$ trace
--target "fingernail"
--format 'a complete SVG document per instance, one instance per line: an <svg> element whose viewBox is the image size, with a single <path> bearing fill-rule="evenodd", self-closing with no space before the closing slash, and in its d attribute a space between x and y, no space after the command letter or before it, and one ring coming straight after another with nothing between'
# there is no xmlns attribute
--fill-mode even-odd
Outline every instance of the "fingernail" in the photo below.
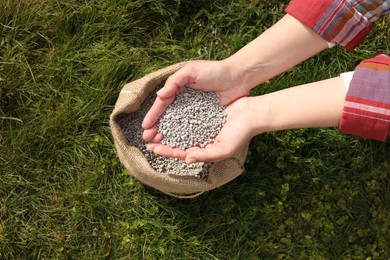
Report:
<svg viewBox="0 0 390 260"><path fill-rule="evenodd" d="M164 90L165 87L163 87L155 93L158 95L161 94Z"/></svg>

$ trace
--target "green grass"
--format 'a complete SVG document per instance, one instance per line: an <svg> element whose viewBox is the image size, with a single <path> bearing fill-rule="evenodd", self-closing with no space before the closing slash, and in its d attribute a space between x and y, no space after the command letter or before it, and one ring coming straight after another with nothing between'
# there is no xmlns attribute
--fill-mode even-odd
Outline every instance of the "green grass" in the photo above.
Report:
<svg viewBox="0 0 390 260"><path fill-rule="evenodd" d="M343 135L335 129L306 129L268 133L252 139L244 174L227 185L191 200L180 200L169 197L139 183L123 167L116 156L108 123L108 119L123 84L154 70L176 62L194 59L222 59L232 54L283 16L283 9L289 1L257 1L121 0L64 0L0 0L0 259L274 259L385 259L390 257L390 179L389 144ZM261 94L291 86L335 76L344 71L353 69L361 59L370 57L378 50L389 54L389 19L378 22L375 29L356 51L349 53L338 47L327 50L255 89L252 94Z"/></svg>

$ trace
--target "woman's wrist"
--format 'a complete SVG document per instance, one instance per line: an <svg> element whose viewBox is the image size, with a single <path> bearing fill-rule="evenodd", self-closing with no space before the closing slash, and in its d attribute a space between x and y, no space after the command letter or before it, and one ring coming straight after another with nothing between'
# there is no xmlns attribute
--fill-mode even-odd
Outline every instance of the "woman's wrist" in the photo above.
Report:
<svg viewBox="0 0 390 260"><path fill-rule="evenodd" d="M249 43L233 55L225 60L226 65L235 69L248 90L265 81L283 72L328 47L327 42L305 25L292 16L287 14L281 20L264 32L258 37Z"/></svg>
<svg viewBox="0 0 390 260"><path fill-rule="evenodd" d="M341 118L346 92L343 80L339 77L329 79L289 88L261 96L253 97L249 98L248 110L252 117L247 122L254 136L265 132L301 128L326 127L337 127Z"/></svg>
<svg viewBox="0 0 390 260"><path fill-rule="evenodd" d="M249 112L248 121L248 126L250 130L252 137L263 133L275 130L272 125L272 99L270 99L269 95L262 95L260 96L248 97L248 114Z"/></svg>
<svg viewBox="0 0 390 260"><path fill-rule="evenodd" d="M222 60L221 59L222 66L224 66L227 73L225 76L230 78L230 82L233 88L242 88L243 90L246 94L250 92L250 91L254 86L247 80L249 75L248 71L245 67L245 66L246 65L239 61L237 61L229 57L229 58Z"/></svg>

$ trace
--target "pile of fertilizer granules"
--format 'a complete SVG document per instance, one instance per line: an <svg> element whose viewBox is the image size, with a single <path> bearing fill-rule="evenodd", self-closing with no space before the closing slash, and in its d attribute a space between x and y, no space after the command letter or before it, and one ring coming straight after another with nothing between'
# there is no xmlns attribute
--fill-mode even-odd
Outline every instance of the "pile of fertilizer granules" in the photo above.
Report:
<svg viewBox="0 0 390 260"><path fill-rule="evenodd" d="M164 137L161 143L173 147L184 149L195 146L203 147L207 144L213 142L215 138L220 131L224 123L226 118L223 107L218 104L219 100L215 93L199 91L187 88L183 93L178 94L176 100L169 106L161 117L158 123L159 132L163 134ZM146 149L146 142L142 139L143 130L141 126L144 118L156 98L156 93L151 93L137 112L126 114L122 114L118 116L117 120L129 144L138 148L145 156L150 164L157 172L188 176L193 176L206 179L212 163L207 163L199 162L187 165L184 161L178 159L162 157L151 152Z"/></svg>
<svg viewBox="0 0 390 260"><path fill-rule="evenodd" d="M201 147L205 147L207 144L212 143L220 131L225 121L224 107L220 106L218 96L213 92L205 92L187 88L183 93L179 94L174 102L169 106L161 117L158 126L159 132L163 134L164 138L161 143L172 147L176 147L184 150L187 148L195 146Z"/></svg>

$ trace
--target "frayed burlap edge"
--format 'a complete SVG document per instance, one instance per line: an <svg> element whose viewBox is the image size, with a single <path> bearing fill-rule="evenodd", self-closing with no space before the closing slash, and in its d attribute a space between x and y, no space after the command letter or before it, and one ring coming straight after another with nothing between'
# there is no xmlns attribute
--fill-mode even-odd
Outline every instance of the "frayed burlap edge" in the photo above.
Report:
<svg viewBox="0 0 390 260"><path fill-rule="evenodd" d="M137 111L148 96L156 87L165 82L168 77L186 64L184 63L178 63L151 73L139 79L125 85L122 89L110 118L110 125L117 154L120 160L133 176L141 182L158 190L166 194L179 198L193 198L198 196L204 192L217 188L229 182L240 175L244 171L244 167L248 146L231 158L220 162L214 163L211 168L207 179L205 180L196 177L188 176L181 176L173 174L166 174L157 172L151 167L143 153L136 147L129 145L116 119L119 114L126 113L131 113Z"/></svg>

